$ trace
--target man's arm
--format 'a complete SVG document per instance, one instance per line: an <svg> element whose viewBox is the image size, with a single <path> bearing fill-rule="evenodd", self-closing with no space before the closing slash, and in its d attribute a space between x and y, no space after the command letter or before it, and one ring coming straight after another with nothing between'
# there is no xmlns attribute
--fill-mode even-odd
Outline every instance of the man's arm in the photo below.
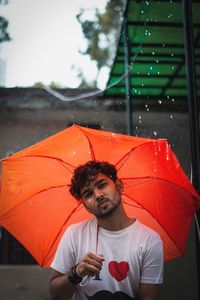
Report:
<svg viewBox="0 0 200 300"><path fill-rule="evenodd" d="M158 300L159 298L159 296L160 284L154 284L140 283L139 292L139 300Z"/></svg>
<svg viewBox="0 0 200 300"><path fill-rule="evenodd" d="M66 300L72 297L74 292L74 287L70 282L68 279L66 274L63 274L55 270L53 270L52 276L50 282L49 289L51 297L52 300Z"/></svg>
<svg viewBox="0 0 200 300"><path fill-rule="evenodd" d="M71 284L66 275L55 270L54 269L51 280L49 288L51 296L52 296L52 300L62 300L69 299L73 294L75 289L73 284ZM100 270L101 270L104 259L103 256L99 256L90 252L87 252L82 259L75 268L75 272L78 277L91 276L95 276L93 275L99 274Z"/></svg>

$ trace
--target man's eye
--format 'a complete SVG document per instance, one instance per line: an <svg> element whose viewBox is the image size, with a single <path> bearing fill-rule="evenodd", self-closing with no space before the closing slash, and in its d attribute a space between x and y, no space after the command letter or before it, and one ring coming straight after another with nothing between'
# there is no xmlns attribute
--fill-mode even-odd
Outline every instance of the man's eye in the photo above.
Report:
<svg viewBox="0 0 200 300"><path fill-rule="evenodd" d="M92 195L92 191L87 193L84 195L84 198L87 199L91 197Z"/></svg>
<svg viewBox="0 0 200 300"><path fill-rule="evenodd" d="M106 186L107 182L102 182L98 184L98 188L104 188Z"/></svg>

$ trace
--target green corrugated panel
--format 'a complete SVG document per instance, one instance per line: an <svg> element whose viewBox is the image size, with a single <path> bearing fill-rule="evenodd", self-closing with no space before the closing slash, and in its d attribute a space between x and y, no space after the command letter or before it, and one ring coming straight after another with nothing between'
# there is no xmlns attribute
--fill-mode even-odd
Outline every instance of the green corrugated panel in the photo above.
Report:
<svg viewBox="0 0 200 300"><path fill-rule="evenodd" d="M127 13L129 41L131 42L129 59L131 69L129 73L131 88L131 93L133 98L148 97L148 99L155 97L164 97L168 96L173 97L186 97L187 91L185 72L185 66L184 39L182 11L182 1L139 1L129 0L128 4ZM122 78L125 73L124 50L124 33L121 31L117 52L107 84L107 88L105 92L105 96L116 96L124 97L125 93L125 80ZM198 94L200 89L200 43L198 40L200 29L200 3L193 3L193 13L194 35L197 80Z"/></svg>

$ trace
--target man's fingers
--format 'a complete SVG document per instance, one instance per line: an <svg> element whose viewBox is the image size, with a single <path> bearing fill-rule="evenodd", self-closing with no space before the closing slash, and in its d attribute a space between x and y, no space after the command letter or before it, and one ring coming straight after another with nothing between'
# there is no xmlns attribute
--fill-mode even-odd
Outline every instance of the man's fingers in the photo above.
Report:
<svg viewBox="0 0 200 300"><path fill-rule="evenodd" d="M90 252L83 257L83 258L78 265L76 269L77 274L82 277L87 275L92 276L96 275L97 274L101 271L102 267L103 260L104 260L103 256L99 256Z"/></svg>

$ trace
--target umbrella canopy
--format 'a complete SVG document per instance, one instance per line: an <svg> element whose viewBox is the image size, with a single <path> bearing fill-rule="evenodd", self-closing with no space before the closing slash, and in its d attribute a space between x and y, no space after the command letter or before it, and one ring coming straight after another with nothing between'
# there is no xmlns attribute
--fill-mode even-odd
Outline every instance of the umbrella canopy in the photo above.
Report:
<svg viewBox="0 0 200 300"><path fill-rule="evenodd" d="M0 224L23 244L41 266L49 266L52 260L61 237L68 225L92 217L83 207L82 202L74 199L69 192L71 177L74 168L91 160L107 161L115 165L118 171L118 177L122 180L124 187L123 203L127 214L136 218L158 232L163 240L165 260L173 259L184 255L187 238L194 212L200 207L200 198L185 174L170 147L165 139L153 139L134 137L86 128L74 125L50 137L7 158L2 161L2 180L0 202Z"/></svg>

